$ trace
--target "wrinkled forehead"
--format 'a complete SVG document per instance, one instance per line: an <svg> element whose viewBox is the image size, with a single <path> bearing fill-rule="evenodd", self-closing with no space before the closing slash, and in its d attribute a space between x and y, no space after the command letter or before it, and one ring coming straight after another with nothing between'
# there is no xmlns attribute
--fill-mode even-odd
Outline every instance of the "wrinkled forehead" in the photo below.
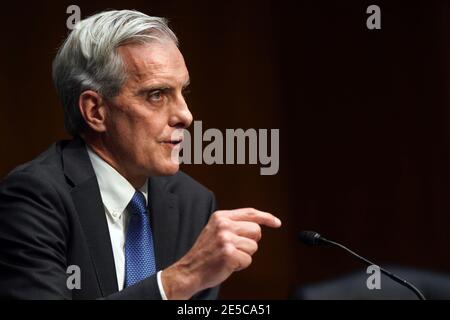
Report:
<svg viewBox="0 0 450 320"><path fill-rule="evenodd" d="M185 82L189 77L183 56L174 42L167 40L168 41L158 42L131 44L121 46L118 51L121 56L124 63L127 75L131 80L142 82L146 82L159 79L170 80L174 82Z"/></svg>

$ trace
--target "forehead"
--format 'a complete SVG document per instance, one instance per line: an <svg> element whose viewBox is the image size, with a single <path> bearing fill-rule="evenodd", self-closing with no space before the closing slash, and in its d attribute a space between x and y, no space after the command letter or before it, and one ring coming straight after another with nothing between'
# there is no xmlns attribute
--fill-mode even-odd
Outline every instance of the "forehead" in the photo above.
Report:
<svg viewBox="0 0 450 320"><path fill-rule="evenodd" d="M174 85L183 84L188 81L189 77L188 71L185 64L183 56L175 44L171 41L155 42L143 44L128 44L120 47L118 51L125 65L129 80L141 83L150 84L153 82L164 81L169 82Z"/></svg>

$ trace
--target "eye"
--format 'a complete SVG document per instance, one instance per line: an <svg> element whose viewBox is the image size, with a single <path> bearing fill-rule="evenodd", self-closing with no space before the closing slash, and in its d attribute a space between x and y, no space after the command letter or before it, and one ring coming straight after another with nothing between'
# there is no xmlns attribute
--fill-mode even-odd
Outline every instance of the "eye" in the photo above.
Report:
<svg viewBox="0 0 450 320"><path fill-rule="evenodd" d="M153 102L160 102L163 98L163 91L161 90L155 90L148 93L148 100L152 101Z"/></svg>
<svg viewBox="0 0 450 320"><path fill-rule="evenodd" d="M191 89L189 88L184 88L182 91L183 95L187 95L191 93Z"/></svg>
<svg viewBox="0 0 450 320"><path fill-rule="evenodd" d="M191 93L191 89L188 87L182 89L182 94L185 98L187 96Z"/></svg>

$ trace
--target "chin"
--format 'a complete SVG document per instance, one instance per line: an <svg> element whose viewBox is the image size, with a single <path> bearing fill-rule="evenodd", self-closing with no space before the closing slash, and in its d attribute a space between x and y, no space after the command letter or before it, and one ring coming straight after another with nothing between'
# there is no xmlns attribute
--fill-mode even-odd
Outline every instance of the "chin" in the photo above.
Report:
<svg viewBox="0 0 450 320"><path fill-rule="evenodd" d="M155 176L168 176L175 175L179 170L179 166L180 165L171 163L168 165L162 166L156 170Z"/></svg>

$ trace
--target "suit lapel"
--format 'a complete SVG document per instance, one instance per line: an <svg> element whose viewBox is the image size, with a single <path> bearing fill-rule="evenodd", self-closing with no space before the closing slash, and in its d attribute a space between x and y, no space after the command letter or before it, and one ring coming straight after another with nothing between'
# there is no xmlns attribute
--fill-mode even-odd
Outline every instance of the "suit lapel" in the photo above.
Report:
<svg viewBox="0 0 450 320"><path fill-rule="evenodd" d="M157 270L161 270L173 263L176 258L176 250L179 221L179 211L177 197L175 194L169 192L165 187L166 183L166 179L162 177L149 178L149 209L152 219L152 227L155 244L155 253L157 268Z"/></svg>
<svg viewBox="0 0 450 320"><path fill-rule="evenodd" d="M71 194L74 203L79 216L81 225L84 232L99 285L103 297L118 291L116 271L115 267L108 226L97 180L94 172L83 141L79 137L70 143L63 151L63 162L65 175L74 185Z"/></svg>

